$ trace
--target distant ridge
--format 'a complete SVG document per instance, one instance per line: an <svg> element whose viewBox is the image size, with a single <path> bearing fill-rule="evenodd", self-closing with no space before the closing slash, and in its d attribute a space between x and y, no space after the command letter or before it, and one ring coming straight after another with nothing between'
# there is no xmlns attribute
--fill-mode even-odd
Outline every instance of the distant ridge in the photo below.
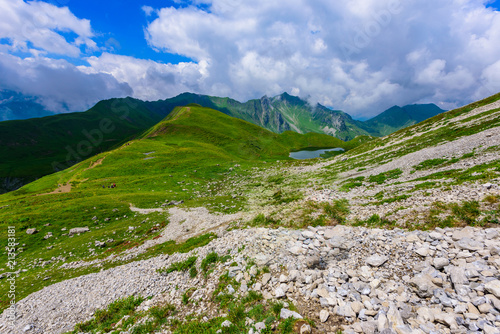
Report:
<svg viewBox="0 0 500 334"><path fill-rule="evenodd" d="M434 105L414 105L401 108L405 114L398 118L397 111L399 107L394 107L371 120L364 122L353 120L351 116L339 110L332 110L319 104L313 107L306 101L286 93L273 97L264 97L242 103L232 99L189 93L184 93L169 99L149 102L131 98L119 98L101 101L85 112L61 114L33 119L0 122L0 193L11 191L42 176L64 169L80 161L118 146L122 143L138 136L170 114L175 107L195 104L220 111L225 114L254 124L276 133L290 132L328 134L344 141L348 141L359 136L381 136L398 130L443 111Z"/></svg>
<svg viewBox="0 0 500 334"><path fill-rule="evenodd" d="M36 97L27 96L20 93L8 90L0 90L0 121L15 120L27 119L37 117L42 117L51 115L55 114L47 110L39 103L37 101Z"/></svg>
<svg viewBox="0 0 500 334"><path fill-rule="evenodd" d="M263 127L274 132L279 133L289 130L301 133L315 132L331 135L345 141L350 140L360 135L383 136L419 122L434 116L445 111L433 104L418 104L401 107L395 106L367 121L354 120L351 116L340 110L332 110L320 104L312 106L306 101L294 96L284 93L274 97L265 96L259 99L254 99L243 103L227 97L224 98L190 93L184 93L172 99L150 102L152 108L162 108L162 103L169 103L174 100L182 103L178 105L186 105L193 102L209 108L219 110L231 116L245 120ZM403 114L399 120L396 114L400 110Z"/></svg>
<svg viewBox="0 0 500 334"><path fill-rule="evenodd" d="M373 118L368 120L364 123L369 129L373 129L371 134L375 135L384 136L406 127L413 125L444 112L445 111L441 109L434 104L415 104L402 107L394 106Z"/></svg>

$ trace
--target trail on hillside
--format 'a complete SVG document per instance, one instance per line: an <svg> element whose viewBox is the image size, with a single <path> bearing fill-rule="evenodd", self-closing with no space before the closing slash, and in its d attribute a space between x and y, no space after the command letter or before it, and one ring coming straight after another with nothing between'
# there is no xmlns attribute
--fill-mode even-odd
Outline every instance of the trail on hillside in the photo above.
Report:
<svg viewBox="0 0 500 334"><path fill-rule="evenodd" d="M90 166L89 167L85 169L85 171L90 170L102 164L102 163L105 158L105 157L102 158L94 162L91 162Z"/></svg>
<svg viewBox="0 0 500 334"><path fill-rule="evenodd" d="M53 191L48 193L38 194L36 196L48 195L53 194L67 193L71 192L71 189L72 187L70 182L69 182L65 184L59 184L57 189Z"/></svg>
<svg viewBox="0 0 500 334"><path fill-rule="evenodd" d="M120 260L133 258L140 254L145 252L148 248L173 240L179 243L196 236L218 230L224 230L227 225L231 222L237 221L242 218L242 213L230 214L212 214L204 207L191 208L187 210L175 207L168 210L169 219L169 223L160 233L158 238L148 240L141 245L133 248L126 251L123 257L119 257ZM161 208L151 209L139 209L131 206L132 211L144 213L159 212L164 212L165 210Z"/></svg>

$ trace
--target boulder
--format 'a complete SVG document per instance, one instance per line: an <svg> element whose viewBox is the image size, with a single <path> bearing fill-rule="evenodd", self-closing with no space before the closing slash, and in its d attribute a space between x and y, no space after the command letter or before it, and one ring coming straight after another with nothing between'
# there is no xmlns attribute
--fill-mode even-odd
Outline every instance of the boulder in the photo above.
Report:
<svg viewBox="0 0 500 334"><path fill-rule="evenodd" d="M433 294L434 290L438 287L432 282L432 276L431 276L427 274L419 274L411 279L409 282L410 286L412 286L419 297L424 298L430 297L434 295Z"/></svg>
<svg viewBox="0 0 500 334"><path fill-rule="evenodd" d="M319 314L320 321L323 323L327 321L329 317L329 312L326 310L321 310Z"/></svg>
<svg viewBox="0 0 500 334"><path fill-rule="evenodd" d="M453 232L452 239L456 241L457 241L465 237L469 237L474 235L474 230L472 227L468 226L460 230L456 230Z"/></svg>
<svg viewBox="0 0 500 334"><path fill-rule="evenodd" d="M367 258L366 261L367 264L373 267L378 267L382 265L389 259L388 257L383 255L376 254Z"/></svg>
<svg viewBox="0 0 500 334"><path fill-rule="evenodd" d="M494 280L487 282L485 285L485 290L489 292L495 296L495 297L500 298L500 280Z"/></svg>
<svg viewBox="0 0 500 334"><path fill-rule="evenodd" d="M302 316L298 313L285 308L282 308L280 312L280 318L283 319L293 318L296 319L302 319Z"/></svg>
<svg viewBox="0 0 500 334"><path fill-rule="evenodd" d="M79 227L77 228L73 228L69 230L69 235L79 234L82 233L88 232L90 231L88 227Z"/></svg>
<svg viewBox="0 0 500 334"><path fill-rule="evenodd" d="M26 232L29 236L30 235L37 233L39 231L35 228L30 228L26 230Z"/></svg>
<svg viewBox="0 0 500 334"><path fill-rule="evenodd" d="M465 249L471 251L475 251L480 250L484 248L484 244L481 242L472 239L467 237L464 237L457 241L456 244L459 248Z"/></svg>
<svg viewBox="0 0 500 334"><path fill-rule="evenodd" d="M449 265L449 260L446 258L438 257L433 259L433 265L437 270L441 270L442 269L446 266Z"/></svg>

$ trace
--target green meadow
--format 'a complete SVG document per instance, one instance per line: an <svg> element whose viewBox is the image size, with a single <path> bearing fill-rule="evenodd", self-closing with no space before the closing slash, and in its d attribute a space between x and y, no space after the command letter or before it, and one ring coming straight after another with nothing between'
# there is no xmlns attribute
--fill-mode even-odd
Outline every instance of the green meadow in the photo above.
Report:
<svg viewBox="0 0 500 334"><path fill-rule="evenodd" d="M186 107L175 108L165 119L134 139L110 151L98 154L67 169L41 178L15 191L0 196L0 243L7 243L7 226L15 226L18 251L16 269L20 271L17 298L21 298L49 284L99 269L92 267L85 267L78 269L59 269L59 265L64 261L92 260L125 250L157 236L159 229L169 223L167 213L138 214L130 210L131 205L140 208L158 208L169 201L183 202L182 207L206 206L212 211L228 213L243 211L247 208L247 196L236 193L233 185L237 180L248 178L254 170L264 170L280 163L293 164L298 163L288 157L289 152L311 147L325 148L338 147L348 149L358 144L359 140L346 143L334 137L315 133L303 135L293 132L277 134L247 122L226 115L220 112L193 104ZM0 286L0 307L5 308L8 302L6 298L7 282L2 280ZM89 226L91 232L69 236L68 231L72 228ZM104 249L93 246L96 241L109 241ZM0 253L0 263L7 263L7 253ZM31 228L36 228L38 233L29 235L25 232ZM57 192L62 189L67 189L71 186L70 192ZM50 232L53 236L44 238Z"/></svg>

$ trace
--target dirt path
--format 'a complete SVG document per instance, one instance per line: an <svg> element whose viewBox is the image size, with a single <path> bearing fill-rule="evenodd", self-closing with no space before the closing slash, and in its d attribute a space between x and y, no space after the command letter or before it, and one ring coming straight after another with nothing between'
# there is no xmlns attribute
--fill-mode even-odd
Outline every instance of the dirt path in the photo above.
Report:
<svg viewBox="0 0 500 334"><path fill-rule="evenodd" d="M216 232L225 229L227 224L231 222L236 221L242 218L242 213L230 214L211 214L206 208L202 207L188 209L174 208L168 209L169 217L169 223L160 233L159 238L148 240L143 244L127 251L118 259L122 260L132 258L144 252L149 248L162 243L172 240L178 242L182 242L192 237L210 232ZM163 212L167 210L159 208L153 209L140 209L131 206L131 210L135 212L145 213L156 212Z"/></svg>
<svg viewBox="0 0 500 334"><path fill-rule="evenodd" d="M100 166L105 158L106 157L104 157L100 159L95 162L91 162L90 166L89 167L85 169L85 171L90 170L98 166L99 164Z"/></svg>
<svg viewBox="0 0 500 334"><path fill-rule="evenodd" d="M166 211L162 208L159 208L143 209L135 207L130 203L130 210L134 212L136 212L142 214L148 214L154 212L162 212Z"/></svg>
<svg viewBox="0 0 500 334"><path fill-rule="evenodd" d="M53 194L65 193L69 193L70 192L72 187L71 185L72 184L68 182L68 183L63 185L59 184L57 189L51 192L42 194L37 194L36 196L48 195Z"/></svg>

